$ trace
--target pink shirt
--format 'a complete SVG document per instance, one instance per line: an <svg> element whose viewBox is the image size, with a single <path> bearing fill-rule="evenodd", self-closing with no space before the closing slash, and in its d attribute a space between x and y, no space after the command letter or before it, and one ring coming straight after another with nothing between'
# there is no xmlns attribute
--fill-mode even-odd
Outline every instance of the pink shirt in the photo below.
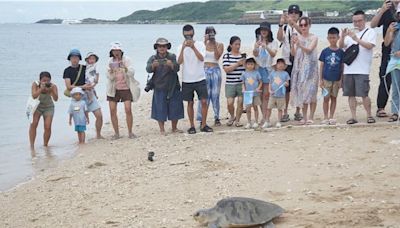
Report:
<svg viewBox="0 0 400 228"><path fill-rule="evenodd" d="M113 65L114 65L113 68L115 71L115 88L118 90L129 90L129 88L126 82L126 76L125 78L126 73L124 68L118 67L120 66L119 62L113 62L112 66ZM115 65L115 69L114 67Z"/></svg>

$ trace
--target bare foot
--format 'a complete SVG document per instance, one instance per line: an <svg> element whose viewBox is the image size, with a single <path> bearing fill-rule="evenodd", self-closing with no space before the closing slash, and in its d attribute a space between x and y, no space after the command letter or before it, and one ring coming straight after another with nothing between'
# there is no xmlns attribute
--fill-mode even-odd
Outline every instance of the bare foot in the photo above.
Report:
<svg viewBox="0 0 400 228"><path fill-rule="evenodd" d="M99 135L95 138L100 139L106 139L101 135Z"/></svg>
<svg viewBox="0 0 400 228"><path fill-rule="evenodd" d="M167 133L164 131L160 131L160 135L165 136L167 136Z"/></svg>
<svg viewBox="0 0 400 228"><path fill-rule="evenodd" d="M132 139L136 139L137 137L134 133L130 133L128 137L128 138Z"/></svg>
<svg viewBox="0 0 400 228"><path fill-rule="evenodd" d="M179 129L172 129L172 133L184 133L184 131Z"/></svg>
<svg viewBox="0 0 400 228"><path fill-rule="evenodd" d="M117 134L116 134L112 136L111 139L112 140L116 140L122 138Z"/></svg>

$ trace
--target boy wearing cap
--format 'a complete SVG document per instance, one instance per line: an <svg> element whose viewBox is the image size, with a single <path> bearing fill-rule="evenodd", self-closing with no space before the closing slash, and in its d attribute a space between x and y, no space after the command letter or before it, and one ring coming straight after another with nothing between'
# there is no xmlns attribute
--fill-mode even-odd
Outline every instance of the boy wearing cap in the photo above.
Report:
<svg viewBox="0 0 400 228"><path fill-rule="evenodd" d="M79 63L82 58L80 51L77 49L72 49L69 54L67 58L70 62L70 66L64 70L63 78L65 82L66 88L70 91L75 88L80 88L83 90L90 89L94 88L90 85L85 83L85 78L86 66L79 64ZM93 97L93 101L89 104L85 95L82 100L87 103L87 108L88 112L93 112L96 119L96 124L95 122L96 130L96 135L97 139L103 139L101 132L103 121L102 115L101 108L96 98L97 97Z"/></svg>
<svg viewBox="0 0 400 228"><path fill-rule="evenodd" d="M69 113L69 125L72 125L72 118L74 122L75 130L78 135L79 144L84 144L85 142L85 137L86 125L89 124L88 110L87 107L86 102L82 100L83 94L84 96L84 92L81 87L76 87L72 89L71 94L72 97L71 102L68 113Z"/></svg>
<svg viewBox="0 0 400 228"><path fill-rule="evenodd" d="M282 52L283 59L284 59L287 66L286 70L291 77L291 75L293 66L294 56L291 55L290 51L292 46L291 41L293 36L301 32L300 28L297 24L297 22L302 15L302 11L301 11L299 6L295 4L288 6L288 12L283 14L280 19L278 32L277 35L277 39L281 42ZM290 96L291 87L290 84L290 79L289 81L289 85L287 89L285 97L286 101L286 106L284 110L284 114L282 118L282 122L286 122L290 120L288 113L287 113ZM296 121L300 121L303 117L300 113L300 108L296 108L296 111L294 115Z"/></svg>
<svg viewBox="0 0 400 228"><path fill-rule="evenodd" d="M91 52L89 52L86 57L85 60L87 64L86 63L85 79L85 83L92 86L92 89L87 89L86 88L85 93L88 98L88 104L89 104L93 101L93 97L99 98L98 97L94 87L98 84L99 78L99 74L97 68L97 64L96 64L99 58L98 57L95 53Z"/></svg>

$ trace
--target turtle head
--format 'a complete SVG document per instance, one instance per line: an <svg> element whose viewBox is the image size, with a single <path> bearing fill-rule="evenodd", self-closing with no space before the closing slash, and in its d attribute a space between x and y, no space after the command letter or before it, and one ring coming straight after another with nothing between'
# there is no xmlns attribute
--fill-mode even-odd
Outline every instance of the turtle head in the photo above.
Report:
<svg viewBox="0 0 400 228"><path fill-rule="evenodd" d="M212 213L212 210L208 209L203 209L196 211L193 216L196 221L203 225L206 225L211 222L215 220L215 213Z"/></svg>

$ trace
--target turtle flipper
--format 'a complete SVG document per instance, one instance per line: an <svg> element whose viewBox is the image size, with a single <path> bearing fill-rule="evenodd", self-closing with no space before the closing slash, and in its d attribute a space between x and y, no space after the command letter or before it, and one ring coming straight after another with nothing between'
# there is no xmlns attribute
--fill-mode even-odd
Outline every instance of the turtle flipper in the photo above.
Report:
<svg viewBox="0 0 400 228"><path fill-rule="evenodd" d="M263 228L275 228L275 226L273 222L271 221L269 222L268 222L261 227Z"/></svg>

